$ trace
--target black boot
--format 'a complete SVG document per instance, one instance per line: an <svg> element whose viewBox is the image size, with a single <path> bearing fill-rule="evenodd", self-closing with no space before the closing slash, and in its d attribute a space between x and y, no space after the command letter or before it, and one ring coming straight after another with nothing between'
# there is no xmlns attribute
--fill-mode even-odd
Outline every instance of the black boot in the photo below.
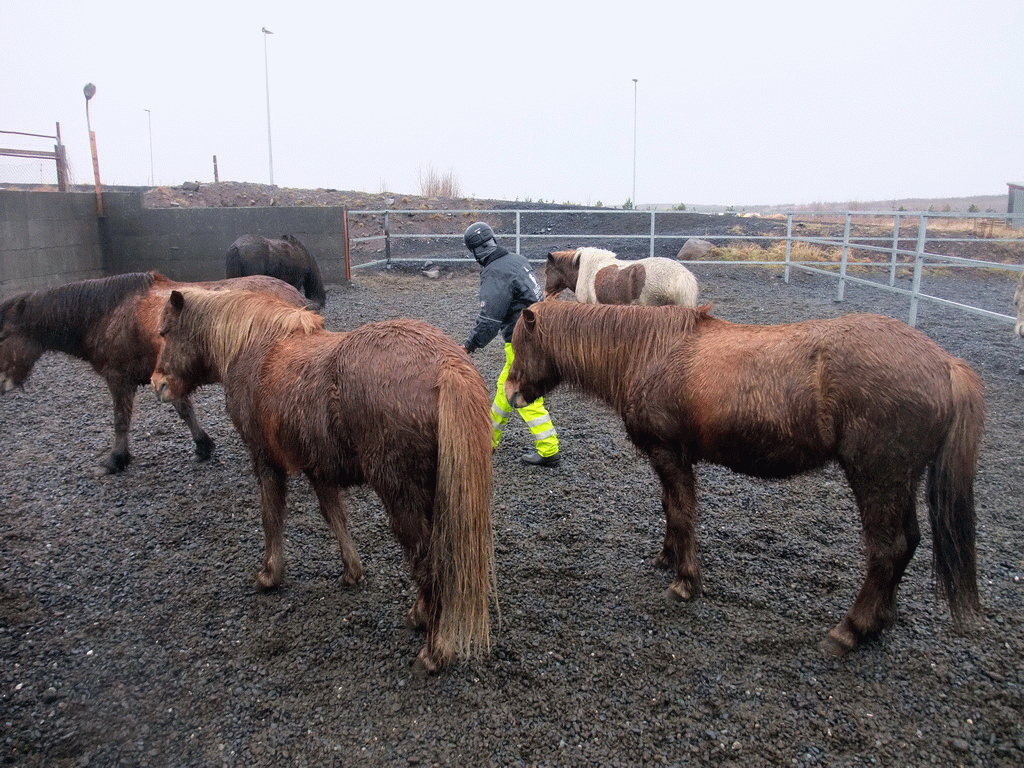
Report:
<svg viewBox="0 0 1024 768"><path fill-rule="evenodd" d="M545 457L534 451L534 452L526 454L521 457L521 461L531 465L545 467L557 467L560 463L560 455L556 453L550 456Z"/></svg>

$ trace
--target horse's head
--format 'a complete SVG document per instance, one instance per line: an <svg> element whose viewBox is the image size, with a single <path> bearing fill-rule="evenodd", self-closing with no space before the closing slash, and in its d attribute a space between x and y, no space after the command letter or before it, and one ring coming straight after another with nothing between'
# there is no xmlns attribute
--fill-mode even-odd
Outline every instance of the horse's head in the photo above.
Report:
<svg viewBox="0 0 1024 768"><path fill-rule="evenodd" d="M157 328L160 341L160 349L151 379L151 383L158 399L164 403L183 399L201 384L210 383L210 373L206 362L192 336L185 327L186 298L181 291L173 290L170 294L161 314Z"/></svg>
<svg viewBox="0 0 1024 768"><path fill-rule="evenodd" d="M0 396L22 385L27 379L35 363L44 351L44 346L29 333L25 327L26 299L23 295L8 300L0 305Z"/></svg>
<svg viewBox="0 0 1024 768"><path fill-rule="evenodd" d="M545 270L546 276L544 294L545 299L553 299L566 289L575 290L577 281L579 264L578 251L573 251L548 252Z"/></svg>
<svg viewBox="0 0 1024 768"><path fill-rule="evenodd" d="M521 408L541 397L560 383L561 375L543 346L543 328L537 313L543 304L536 304L531 308L524 309L514 329L512 341L514 356L505 384L504 391L508 403L514 407Z"/></svg>

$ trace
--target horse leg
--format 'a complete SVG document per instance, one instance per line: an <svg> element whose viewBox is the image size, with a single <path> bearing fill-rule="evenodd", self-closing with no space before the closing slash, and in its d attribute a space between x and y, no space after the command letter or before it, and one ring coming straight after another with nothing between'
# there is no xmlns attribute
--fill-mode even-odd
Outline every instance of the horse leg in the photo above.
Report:
<svg viewBox="0 0 1024 768"><path fill-rule="evenodd" d="M665 519L665 536L662 550L655 560L655 564L660 567L677 566L676 580L669 588L667 594L674 599L688 601L700 596L702 589L702 578L695 534L696 510L695 481L692 464L677 451L664 447L655 447L648 450L649 459L659 478L662 488L662 502Z"/></svg>
<svg viewBox="0 0 1024 768"><path fill-rule="evenodd" d="M201 426L195 414L194 407L190 397L185 397L172 402L173 406L179 416L188 426L195 444L195 455L198 461L203 461L209 459L213 452L214 442Z"/></svg>
<svg viewBox="0 0 1024 768"><path fill-rule="evenodd" d="M866 556L866 575L856 599L848 614L831 630L820 644L825 652L838 656L846 654L894 623L896 618L896 595L899 584L921 538L915 510L916 482L906 481L882 488L868 486L866 479L851 479L860 512Z"/></svg>
<svg viewBox="0 0 1024 768"><path fill-rule="evenodd" d="M341 490L338 486L308 476L318 499L321 513L337 540L345 570L341 578L343 586L350 586L358 583L364 579L364 569L349 532L347 513Z"/></svg>
<svg viewBox="0 0 1024 768"><path fill-rule="evenodd" d="M407 624L410 628L423 629L426 633L426 642L414 662L413 669L415 674L424 675L436 673L450 662L436 647L436 633L440 618L441 603L436 593L437 587L430 558L431 528L427 518L433 502L427 495L407 486L403 488L376 487L378 494L387 511L393 533L403 549L414 581L418 586L417 596L407 615Z"/></svg>
<svg viewBox="0 0 1024 768"><path fill-rule="evenodd" d="M108 455L100 463L94 473L98 475L119 473L124 470L132 460L129 448L129 434L133 410L136 386L121 379L108 379L106 381L113 403L114 417L114 443Z"/></svg>
<svg viewBox="0 0 1024 768"><path fill-rule="evenodd" d="M284 576L284 559L283 532L287 509L286 505L287 477L283 471L268 465L257 467L257 476L260 484L262 521L265 539L265 553L263 565L257 579L257 584L260 589L267 590L280 586Z"/></svg>

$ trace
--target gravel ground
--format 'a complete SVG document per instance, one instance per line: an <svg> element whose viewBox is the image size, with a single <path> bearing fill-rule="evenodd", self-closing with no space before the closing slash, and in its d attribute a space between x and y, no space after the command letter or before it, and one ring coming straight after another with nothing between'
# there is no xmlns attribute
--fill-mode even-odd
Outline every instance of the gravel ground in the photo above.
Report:
<svg viewBox="0 0 1024 768"><path fill-rule="evenodd" d="M862 572L857 514L841 474L831 469L782 482L757 481L711 466L700 467L701 538L706 595L692 604L669 603L662 597L671 575L651 567L662 537L659 486L608 408L563 389L547 398L564 448L559 469L522 468L517 457L530 446L525 426L513 422L496 456L494 510L501 616L491 657L423 681L408 668L423 641L403 624L414 593L376 497L359 488L349 494L354 537L368 572L364 585L341 590L339 557L304 479L293 480L286 583L274 594L259 594L253 584L262 548L257 491L246 454L225 414L219 387L199 392L197 409L218 446L214 459L197 465L185 427L147 391L139 393L132 436L135 461L123 475L95 479L91 468L111 439L111 410L104 384L83 363L53 354L42 358L25 390L0 399L0 735L0 763L25 766L390 766L415 765L1016 766L1024 764L1024 575L1021 454L1024 435L1024 349L1005 324L922 304L918 327L976 367L985 380L989 415L977 484L979 561L984 618L976 630L959 635L932 590L929 528L902 584L899 622L878 641L841 660L822 655L816 644L852 603ZM844 304L833 303L834 282L800 273L787 286L773 269L710 266L694 270L717 315L737 321L770 323L872 310L907 319L907 300L850 284ZM437 280L397 273L358 274L353 286L332 286L324 312L329 328L343 329L376 319L410 316L434 322L461 342L475 313L477 278L473 271L446 272ZM945 276L929 282L939 296L976 299L1002 314L1012 310L1013 278ZM489 383L501 368L500 344L493 343L474 357Z"/></svg>

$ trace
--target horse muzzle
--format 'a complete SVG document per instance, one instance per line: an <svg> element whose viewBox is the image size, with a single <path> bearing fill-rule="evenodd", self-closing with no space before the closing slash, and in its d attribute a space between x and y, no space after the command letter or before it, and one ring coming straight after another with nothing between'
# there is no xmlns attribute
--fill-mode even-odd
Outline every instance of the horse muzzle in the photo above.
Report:
<svg viewBox="0 0 1024 768"><path fill-rule="evenodd" d="M166 376L154 372L151 378L151 384L159 402L172 402L175 398L171 390L170 384Z"/></svg>
<svg viewBox="0 0 1024 768"><path fill-rule="evenodd" d="M510 406L518 409L524 407L530 403L525 400L519 391L512 386L506 381L504 389L506 400Z"/></svg>
<svg viewBox="0 0 1024 768"><path fill-rule="evenodd" d="M18 387L18 385L15 381L14 377L9 375L0 380L0 396L1 396Z"/></svg>

